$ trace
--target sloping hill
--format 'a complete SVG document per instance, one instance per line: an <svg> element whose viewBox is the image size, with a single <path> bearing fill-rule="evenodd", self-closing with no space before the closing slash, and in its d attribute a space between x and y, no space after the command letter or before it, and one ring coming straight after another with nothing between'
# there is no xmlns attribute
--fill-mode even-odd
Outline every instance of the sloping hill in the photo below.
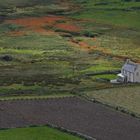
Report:
<svg viewBox="0 0 140 140"><path fill-rule="evenodd" d="M30 6L36 4L41 4L48 3L46 4L50 3L54 3L59 1L61 0L4 0L6 1L0 0L0 6Z"/></svg>
<svg viewBox="0 0 140 140"><path fill-rule="evenodd" d="M74 0L72 1L76 3L75 4L81 5L81 10L75 13L73 13L73 17L79 18L94 19L96 22L106 24L121 26L121 27L134 28L140 29L140 16L139 18L140 12L140 1L138 0L103 0L105 1L99 0Z"/></svg>

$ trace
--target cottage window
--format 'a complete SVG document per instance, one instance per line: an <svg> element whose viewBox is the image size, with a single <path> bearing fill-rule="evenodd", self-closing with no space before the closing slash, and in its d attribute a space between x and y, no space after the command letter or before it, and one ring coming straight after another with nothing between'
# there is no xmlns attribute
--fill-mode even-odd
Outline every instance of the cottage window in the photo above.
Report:
<svg viewBox="0 0 140 140"><path fill-rule="evenodd" d="M126 72L123 68L123 73L125 76Z"/></svg>
<svg viewBox="0 0 140 140"><path fill-rule="evenodd" d="M131 81L131 73L129 71L129 81Z"/></svg>

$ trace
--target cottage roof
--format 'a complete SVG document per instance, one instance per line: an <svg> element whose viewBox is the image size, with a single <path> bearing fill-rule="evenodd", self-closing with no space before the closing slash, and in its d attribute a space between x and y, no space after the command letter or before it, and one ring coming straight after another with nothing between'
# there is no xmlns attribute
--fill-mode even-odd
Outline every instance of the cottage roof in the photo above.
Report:
<svg viewBox="0 0 140 140"><path fill-rule="evenodd" d="M124 70L134 73L136 70L138 66L139 65L129 60L124 64L123 68Z"/></svg>

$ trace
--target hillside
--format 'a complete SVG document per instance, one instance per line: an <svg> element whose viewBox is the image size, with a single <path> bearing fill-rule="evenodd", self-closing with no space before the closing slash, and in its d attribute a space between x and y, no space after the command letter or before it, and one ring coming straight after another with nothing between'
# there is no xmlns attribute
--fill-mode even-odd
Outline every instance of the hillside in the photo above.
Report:
<svg viewBox="0 0 140 140"><path fill-rule="evenodd" d="M50 120L51 124L61 127L69 128L75 132L83 132L82 137L86 135L104 140L103 133L106 140L119 139L121 135L122 140L134 137L139 138L139 125L135 117L140 118L140 96L139 92L140 88L140 83L113 84L109 81L116 78L126 60L130 59L136 63L140 63L140 0L4 0L0 0L0 102L2 106L0 106L0 128L10 128L15 126L44 125ZM39 139L44 139L43 135L54 140L54 134L56 139L80 139L47 127L30 128L7 130L0 130L0 138L10 139L9 135L11 136L11 140L15 139L15 135L18 131L17 140L22 133L24 135L23 139L28 139L29 136ZM94 112L88 110L93 108ZM95 136L92 130L97 133ZM49 110L48 115L45 110ZM37 130L41 133L36 134ZM87 116L91 116L89 120ZM30 135L27 131L31 131ZM67 111L69 113L63 113ZM64 129L62 131L68 131ZM48 135L48 130L50 135Z"/></svg>
<svg viewBox="0 0 140 140"><path fill-rule="evenodd" d="M67 1L57 0L52 1L44 0L31 0L29 1L15 0L0 1L1 11L0 38L0 68L1 66L0 73L1 77L0 82L2 95L6 95L19 94L20 92L28 94L29 92L34 94L38 93L44 94L44 91L49 94L59 92L73 92L74 89L77 93L83 90L101 88L114 86L107 82L101 82L96 79L101 78L109 80L116 77L113 73L106 75L102 75L85 78L85 75L89 73L100 73L108 71L114 71L119 70L127 58L131 59L137 62L140 62L140 50L139 46L140 42L139 37L140 37L139 24L139 15L140 2L130 1L129 2L112 0L105 1L95 0L97 1L89 0L77 0L75 1L71 0Z"/></svg>
<svg viewBox="0 0 140 140"><path fill-rule="evenodd" d="M76 0L75 2L79 4L80 2L82 9L82 10L77 13L76 13L73 15L77 18L90 18L95 19L95 21L104 23L105 24L118 25L123 27L138 28L139 28L140 18L139 19L140 11L140 1L135 2L135 1L114 0L108 0L104 1L96 0L95 1L91 0L83 1L85 0Z"/></svg>
<svg viewBox="0 0 140 140"><path fill-rule="evenodd" d="M97 22L100 23L113 25L130 28L139 29L139 25L140 19L139 17L140 13L140 2L137 0L138 1L130 0L107 0L103 1L99 0L67 0L69 1L63 0L24 0L26 1L21 0L17 1L18 0L7 0L3 2L2 0L0 2L1 11L0 9L0 15L3 16L7 17L22 16L38 16L43 15L48 13L51 14L56 14L70 16L81 19L81 18L88 19L93 19Z"/></svg>

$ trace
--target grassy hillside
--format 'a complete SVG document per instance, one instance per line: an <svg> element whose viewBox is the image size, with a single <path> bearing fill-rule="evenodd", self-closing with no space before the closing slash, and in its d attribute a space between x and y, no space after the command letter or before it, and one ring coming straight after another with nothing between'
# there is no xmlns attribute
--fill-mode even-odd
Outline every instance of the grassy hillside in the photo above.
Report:
<svg viewBox="0 0 140 140"><path fill-rule="evenodd" d="M56 0L50 1L52 0L24 0L26 1L21 0L17 1L18 0L8 0L4 1L0 0L0 5L1 9L0 11L0 15L9 16L7 17L30 16L38 16L43 15L47 13L60 14L66 14L72 16L72 17L81 19L82 18L87 19L91 19L98 23L108 24L114 26L124 27L127 28L140 29L139 22L140 24L140 17L139 19L140 11L140 2L133 1L115 0L108 0L104 1L98 0L72 0L66 1Z"/></svg>
<svg viewBox="0 0 140 140"><path fill-rule="evenodd" d="M70 93L75 94L82 95L97 89L101 89L119 86L110 84L110 79L116 78L116 71L120 70L122 66L127 58L131 59L137 62L140 62L140 46L139 48L140 40L140 2L133 1L111 0L72 0L66 1L56 0L52 1L44 0L41 1L37 0L24 1L20 0L8 0L4 1L0 0L0 18L1 22L0 27L0 94L2 98L7 96L13 98L13 97L23 96L27 97L32 96L36 97L41 96L62 94L66 95ZM140 102L135 98L135 102Z"/></svg>
<svg viewBox="0 0 140 140"><path fill-rule="evenodd" d="M7 6L5 7L12 6L30 6L36 4L42 4L47 3L48 4L49 3L53 3L57 1L58 0L6 0L4 1L0 0L0 6Z"/></svg>
<svg viewBox="0 0 140 140"><path fill-rule="evenodd" d="M82 90L101 88L113 86L109 82L99 81L103 79L108 80L114 78L114 75L100 75L86 78L84 75L91 73L98 73L115 70L119 70L127 57L139 61L140 57L139 39L140 35L139 31L130 30L125 28L115 27L109 24L105 24L104 22L97 23L92 20L83 21L88 18L78 17L82 20L72 19L64 15L58 16L46 16L49 14L45 11L46 5L38 6L18 8L13 13L9 13L9 19L14 18L16 20L5 20L0 26L0 47L1 45L0 54L0 76L1 74L0 84L2 87L1 94L4 95L26 95L30 94L37 95L48 94L64 92L65 93L76 91L78 92ZM83 2L77 1L77 4L83 7L82 12L77 6L77 9L81 15L86 12L84 8L95 9L98 2L100 1L89 1ZM53 6L52 4L48 4L47 7ZM50 9L55 13L57 13L54 9ZM105 7L107 5L101 5L101 7ZM57 6L61 6L60 2ZM30 16L34 16L38 16L33 18ZM134 49L132 52L132 45ZM93 13L88 15L92 16ZM25 18L22 18L23 14ZM112 2L110 6L111 8Z"/></svg>
<svg viewBox="0 0 140 140"><path fill-rule="evenodd" d="M78 4L81 4L81 11L76 12L73 16L77 18L86 18L92 19L96 22L102 23L105 24L115 25L123 27L134 28L134 29L136 28L140 29L140 17L139 19L140 11L140 2L130 1L129 2L122 0L106 0L102 1L98 0L78 0L74 1Z"/></svg>
<svg viewBox="0 0 140 140"><path fill-rule="evenodd" d="M52 140L81 140L80 138L67 134L51 128L45 127L39 127L33 128L34 127L30 128L20 128L14 129L4 130L0 130L0 139L3 140L30 140L28 139L33 140L47 140L45 139Z"/></svg>
<svg viewBox="0 0 140 140"><path fill-rule="evenodd" d="M7 18L5 17L12 18L16 17L33 16L39 16L44 15L48 13L50 14L58 12L64 12L68 10L70 8L67 6L63 6L65 5L65 1L61 2L61 0L7 0L3 2L4 1L0 0L0 22L2 17Z"/></svg>

